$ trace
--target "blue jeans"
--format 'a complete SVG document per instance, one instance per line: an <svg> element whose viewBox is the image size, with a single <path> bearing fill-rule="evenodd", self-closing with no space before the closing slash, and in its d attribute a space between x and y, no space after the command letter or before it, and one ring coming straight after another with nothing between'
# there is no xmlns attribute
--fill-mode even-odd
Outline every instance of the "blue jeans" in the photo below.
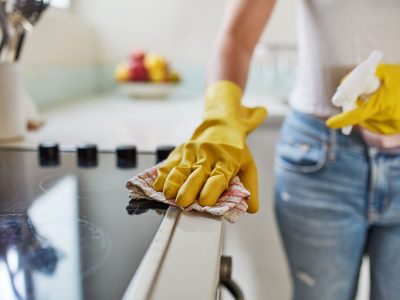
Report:
<svg viewBox="0 0 400 300"><path fill-rule="evenodd" d="M275 198L275 210L282 239L289 263L293 285L293 299L308 300L341 300L354 299L356 291L360 266L364 253L370 257L371 281L371 300L400 299L400 151L383 152L365 145L357 133L346 136L335 130L328 129L320 119L293 110L284 123L278 144L275 165L276 181Z"/></svg>

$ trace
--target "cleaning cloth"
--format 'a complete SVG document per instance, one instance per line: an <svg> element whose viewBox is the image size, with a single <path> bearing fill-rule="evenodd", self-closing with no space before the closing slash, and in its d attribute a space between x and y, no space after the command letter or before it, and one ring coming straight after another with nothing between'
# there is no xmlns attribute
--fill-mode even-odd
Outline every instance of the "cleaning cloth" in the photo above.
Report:
<svg viewBox="0 0 400 300"><path fill-rule="evenodd" d="M238 176L234 176L231 180L227 188L219 198L215 205L211 206L200 206L197 200L192 204L185 208L180 207L184 211L194 210L211 214L217 216L223 216L228 221L232 223L236 222L246 211L248 207L247 200L250 195L249 191L245 189ZM173 199L166 199L163 193L154 190L153 185L158 175L157 170L160 165L156 165L131 178L127 183L126 186L130 191L130 197L132 200L139 199L143 200L144 199L154 200L174 206L179 207Z"/></svg>

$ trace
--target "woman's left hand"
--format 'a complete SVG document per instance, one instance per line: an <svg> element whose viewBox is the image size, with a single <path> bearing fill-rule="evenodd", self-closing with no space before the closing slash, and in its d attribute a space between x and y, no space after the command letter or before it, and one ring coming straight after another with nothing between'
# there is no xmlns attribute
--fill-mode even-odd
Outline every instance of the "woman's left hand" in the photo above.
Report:
<svg viewBox="0 0 400 300"><path fill-rule="evenodd" d="M352 110L333 116L326 121L327 126L335 129L353 125L357 125L379 134L396 134L400 133L400 65L386 64L381 64L377 67L376 74L381 82L379 89L375 92L366 100L358 99L356 108Z"/></svg>

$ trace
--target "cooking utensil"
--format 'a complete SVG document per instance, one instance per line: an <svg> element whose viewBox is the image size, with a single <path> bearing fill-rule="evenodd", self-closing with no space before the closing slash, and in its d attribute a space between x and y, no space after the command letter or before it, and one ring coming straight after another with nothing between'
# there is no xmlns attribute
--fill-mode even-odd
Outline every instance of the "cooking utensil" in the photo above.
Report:
<svg viewBox="0 0 400 300"><path fill-rule="evenodd" d="M2 39L0 45L0 61L5 62L5 61L10 62L18 60L21 54L22 48L27 32L32 31L34 25L36 24L44 10L48 9L50 1L46 0L0 0L0 29L2 33Z"/></svg>
<svg viewBox="0 0 400 300"><path fill-rule="evenodd" d="M26 37L26 33L32 31L33 27L37 22L40 18L42 13L49 7L50 2L41 0L33 0L29 1L25 0L18 0L16 4L16 8L18 19L19 26L17 26L18 30L18 35L17 42L15 48L15 54L14 59L18 60L20 56L22 50L22 46Z"/></svg>
<svg viewBox="0 0 400 300"><path fill-rule="evenodd" d="M42 13L49 5L49 1L39 0L17 0L15 7L16 7L16 11L23 17L33 26L37 22L40 17Z"/></svg>
<svg viewBox="0 0 400 300"><path fill-rule="evenodd" d="M3 51L3 50L8 43L9 41L10 36L9 31L5 9L5 4L4 2L0 2L0 25L2 36L2 38L0 44L0 58L1 58Z"/></svg>

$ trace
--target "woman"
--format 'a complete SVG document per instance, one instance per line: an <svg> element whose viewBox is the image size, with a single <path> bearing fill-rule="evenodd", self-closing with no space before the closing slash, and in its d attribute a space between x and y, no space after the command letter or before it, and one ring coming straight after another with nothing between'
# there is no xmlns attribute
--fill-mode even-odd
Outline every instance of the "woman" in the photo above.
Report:
<svg viewBox="0 0 400 300"><path fill-rule="evenodd" d="M371 266L371 299L396 299L400 293L400 171L400 132L400 66L400 21L400 3L396 0L360 0L346 1L298 0L299 12L299 74L291 99L292 111L285 121L277 148L276 171L276 213L291 272L294 289L294 299L354 299L362 254L369 253ZM256 166L245 141L246 135L257 127L264 119L267 113L263 108L245 108L240 102L247 78L249 65L254 48L273 10L274 0L231 0L217 39L209 67L204 119L190 140L176 148L159 170L159 176L154 187L183 207L198 199L201 205L213 205L234 175L238 174L251 193L248 212L256 212L258 207ZM375 49L384 51L384 64L378 67L377 73L382 86L369 98L352 111L342 114L330 101L338 84L348 71L366 58ZM348 137L335 129L349 125L358 125Z"/></svg>

